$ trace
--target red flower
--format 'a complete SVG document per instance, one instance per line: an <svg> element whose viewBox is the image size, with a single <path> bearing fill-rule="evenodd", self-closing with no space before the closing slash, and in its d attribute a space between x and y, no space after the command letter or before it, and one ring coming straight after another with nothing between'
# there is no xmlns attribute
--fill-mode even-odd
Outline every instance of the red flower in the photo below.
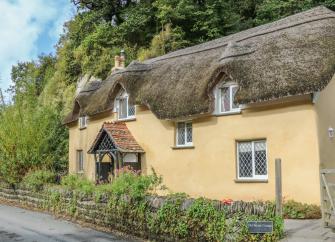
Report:
<svg viewBox="0 0 335 242"><path fill-rule="evenodd" d="M233 204L233 200L231 199L223 199L221 202L225 205L232 205Z"/></svg>

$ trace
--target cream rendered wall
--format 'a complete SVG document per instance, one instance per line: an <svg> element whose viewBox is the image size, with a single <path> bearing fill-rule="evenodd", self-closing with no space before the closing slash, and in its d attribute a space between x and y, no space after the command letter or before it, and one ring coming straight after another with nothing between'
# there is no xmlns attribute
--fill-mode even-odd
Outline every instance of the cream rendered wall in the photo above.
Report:
<svg viewBox="0 0 335 242"><path fill-rule="evenodd" d="M92 180L95 180L95 172L96 170L94 156L87 153L95 139L102 126L103 122L109 122L113 120L113 113L107 112L93 117L89 117L88 124L87 128L83 129L79 129L78 122L73 123L69 128L69 173L77 173L78 167L76 153L77 150L83 150L84 154L84 172L85 176Z"/></svg>
<svg viewBox="0 0 335 242"><path fill-rule="evenodd" d="M321 169L324 168L331 168L335 169L335 138L329 138L328 129L331 127L335 129L335 76L334 76L328 86L320 93L318 98L317 98L315 106L317 114L318 133L320 152Z"/></svg>
<svg viewBox="0 0 335 242"><path fill-rule="evenodd" d="M215 199L231 198L235 200L241 199L246 200L273 200L275 196L275 173L274 162L276 158L282 158L283 192L285 198L303 202L320 204L319 189L319 159L316 124L316 115L313 105L304 103L288 106L284 106L268 109L258 109L258 111L246 111L238 115L200 118L193 121L193 137L194 149L173 149L175 142L175 126L173 122L158 120L148 109L137 107L136 121L128 122L127 126L145 151L142 161L142 171L149 174L152 166L158 174L163 176L164 182L173 192L185 192L194 197L203 196ZM267 183L236 183L236 140L263 139L267 140L269 170L269 179ZM74 151L80 147L87 150L94 139L103 121L112 119L103 118L91 120L86 130L79 131L78 126L71 126L70 131L70 171L74 171L75 156ZM94 160L91 156L85 166L85 174L92 179L94 178Z"/></svg>

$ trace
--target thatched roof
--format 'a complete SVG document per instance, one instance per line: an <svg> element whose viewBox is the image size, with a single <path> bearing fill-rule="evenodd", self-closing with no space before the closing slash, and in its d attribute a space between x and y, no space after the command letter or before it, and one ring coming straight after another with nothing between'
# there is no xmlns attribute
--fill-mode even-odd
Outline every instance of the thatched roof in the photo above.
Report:
<svg viewBox="0 0 335 242"><path fill-rule="evenodd" d="M130 102L146 105L159 119L179 119L201 114L212 113L214 104L212 90L216 83L222 80L233 81L240 85L236 100L239 104L258 102L296 95L302 95L322 90L328 84L335 72L335 13L324 7L318 7L308 11L297 14L269 24L264 25L235 34L174 52L142 62L132 62L125 70L114 73L101 83L100 87L92 91L80 93L76 98L77 112L80 105L80 112L76 115L92 115L112 108L114 98L120 87L124 87L130 95ZM68 120L74 120L76 113L71 113Z"/></svg>

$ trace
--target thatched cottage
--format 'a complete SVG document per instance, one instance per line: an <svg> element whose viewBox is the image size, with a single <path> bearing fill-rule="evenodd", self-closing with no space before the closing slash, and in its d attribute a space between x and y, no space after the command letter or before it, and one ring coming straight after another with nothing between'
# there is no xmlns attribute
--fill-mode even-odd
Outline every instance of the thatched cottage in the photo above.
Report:
<svg viewBox="0 0 335 242"><path fill-rule="evenodd" d="M282 158L283 194L286 198L311 203L320 203L319 169L325 167L335 167L335 141L333 129L335 126L335 13L323 7L319 7L271 23L142 62L133 61L127 68L122 68L123 56L117 58L113 73L105 81L89 81L80 91L75 99L73 111L64 119L70 130L69 153L69 168L71 173L82 173L92 180L107 180L118 169L126 165L138 170L145 174L150 173L152 168L162 176L167 187L176 192L185 192L191 195L219 199L227 198L249 200L256 199L273 200L275 195L275 158Z"/></svg>

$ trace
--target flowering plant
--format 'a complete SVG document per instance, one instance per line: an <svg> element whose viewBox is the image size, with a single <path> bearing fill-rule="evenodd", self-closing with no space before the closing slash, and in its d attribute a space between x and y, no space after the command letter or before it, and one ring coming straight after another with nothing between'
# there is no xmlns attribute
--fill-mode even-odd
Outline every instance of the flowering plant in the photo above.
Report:
<svg viewBox="0 0 335 242"><path fill-rule="evenodd" d="M230 199L223 199L221 202L225 205L232 205L233 204L233 200L229 198Z"/></svg>

